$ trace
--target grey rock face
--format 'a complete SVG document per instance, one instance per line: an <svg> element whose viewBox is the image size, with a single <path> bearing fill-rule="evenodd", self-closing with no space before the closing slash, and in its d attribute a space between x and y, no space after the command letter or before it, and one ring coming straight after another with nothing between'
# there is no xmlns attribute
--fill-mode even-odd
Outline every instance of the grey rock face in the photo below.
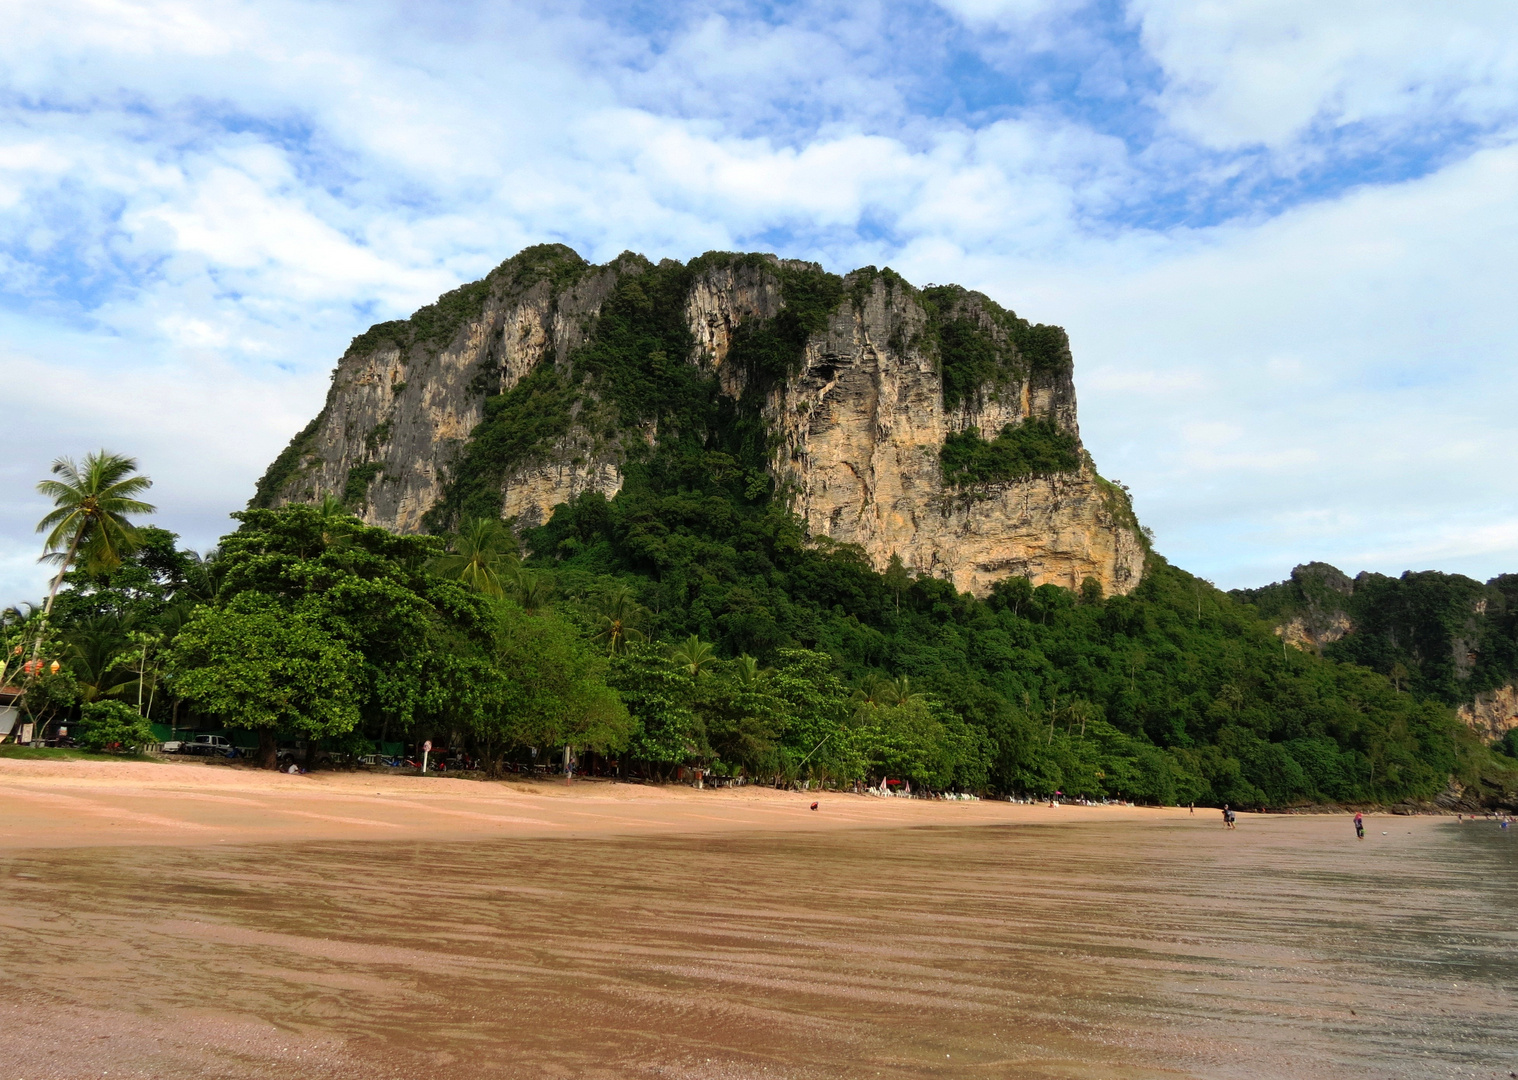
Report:
<svg viewBox="0 0 1518 1080"><path fill-rule="evenodd" d="M769 387L761 408L775 448L769 467L781 493L814 536L859 545L879 569L897 554L909 567L951 578L961 589L984 595L996 580L1014 574L1074 588L1093 577L1108 594L1130 592L1141 579L1145 551L1124 492L1099 478L1084 451L1076 470L963 489L946 485L938 455L947 435L975 427L987 436L1035 417L1079 438L1068 348L1038 364L1020 355L1001 312L978 294L960 292L938 316L968 320L1010 360L1002 375L945 409L939 342L924 294L885 274L844 278L845 297L806 344L799 371ZM338 364L325 408L266 474L254 503L265 505L344 497L368 523L404 532L421 530L484 412L487 396L507 391L544 363L568 374L574 351L594 335L596 317L620 279L649 265L632 255L598 268L561 249L532 249L434 306L448 318L418 315L408 323L383 325L358 338ZM503 515L527 527L545 522L555 506L589 489L611 497L621 488L626 438L656 439L656 430L608 432L581 397L567 432L500 481ZM780 270L789 265L770 257L706 265L692 279L683 311L696 345L688 361L716 373L723 394L740 397L751 374L729 361L735 334L746 322L773 319L786 308Z"/></svg>

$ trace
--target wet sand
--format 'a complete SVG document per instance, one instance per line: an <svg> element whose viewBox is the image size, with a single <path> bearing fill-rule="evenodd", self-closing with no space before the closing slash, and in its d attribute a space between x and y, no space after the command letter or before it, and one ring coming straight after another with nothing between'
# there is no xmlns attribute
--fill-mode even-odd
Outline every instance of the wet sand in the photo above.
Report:
<svg viewBox="0 0 1518 1080"><path fill-rule="evenodd" d="M1506 1077L1518 1068L1517 831L1440 819L1371 816L1367 841L1356 843L1347 817L1244 817L1234 833L1206 814L830 798L815 815L799 797L762 793L469 785L479 792L349 787L159 765L161 779L70 773L61 765L0 772L0 810L14 835L19 808L51 841L6 839L0 881L0 1076L21 1077L642 1077ZM203 827L154 844L152 817ZM415 833L361 841L382 820ZM411 802L394 820L385 799Z"/></svg>

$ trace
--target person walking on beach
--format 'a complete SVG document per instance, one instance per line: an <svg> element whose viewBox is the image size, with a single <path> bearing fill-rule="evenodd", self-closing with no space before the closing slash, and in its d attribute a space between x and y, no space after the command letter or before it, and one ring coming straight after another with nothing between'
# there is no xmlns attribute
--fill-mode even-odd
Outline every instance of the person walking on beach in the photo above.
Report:
<svg viewBox="0 0 1518 1080"><path fill-rule="evenodd" d="M1359 840L1363 841L1365 835L1363 819L1362 813L1356 812L1354 816L1354 825L1357 837Z"/></svg>
<svg viewBox="0 0 1518 1080"><path fill-rule="evenodd" d="M1235 828L1235 817L1228 804L1224 805L1222 812L1225 828L1231 830Z"/></svg>

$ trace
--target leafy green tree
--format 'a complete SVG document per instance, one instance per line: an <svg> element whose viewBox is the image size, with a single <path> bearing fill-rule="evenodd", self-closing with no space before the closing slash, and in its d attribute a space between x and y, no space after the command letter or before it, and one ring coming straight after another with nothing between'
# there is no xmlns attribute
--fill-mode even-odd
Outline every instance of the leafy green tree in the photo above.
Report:
<svg viewBox="0 0 1518 1080"><path fill-rule="evenodd" d="M507 595L529 614L535 614L547 607L556 590L550 575L544 572L530 570L518 565L513 568L507 580L506 587Z"/></svg>
<svg viewBox="0 0 1518 1080"><path fill-rule="evenodd" d="M894 598L896 614L900 614L900 600L902 592L909 588L912 580L910 572L906 568L898 553L893 552L883 576L883 581L886 588L890 590Z"/></svg>
<svg viewBox="0 0 1518 1080"><path fill-rule="evenodd" d="M384 741L392 732L436 733L471 730L496 690L499 673L491 658L495 627L493 600L464 585L428 574L424 565L441 549L438 539L395 535L350 518L325 522L316 507L296 505L277 510L248 510L236 515L243 527L222 539L218 561L223 577L217 604L229 605L248 592L267 599L292 616L298 614L358 657L353 676L361 721Z"/></svg>
<svg viewBox="0 0 1518 1080"><path fill-rule="evenodd" d="M123 702L111 700L86 703L82 708L76 741L87 749L95 751L137 752L156 741L150 725L144 717Z"/></svg>
<svg viewBox="0 0 1518 1080"><path fill-rule="evenodd" d="M27 654L26 645L42 630L40 609L33 604L25 603L0 610L0 686L10 686L21 677Z"/></svg>
<svg viewBox="0 0 1518 1080"><path fill-rule="evenodd" d="M789 720L785 703L770 691L772 671L760 668L754 658L745 656L729 662L716 661L698 669L705 677L693 679L692 706L699 718L709 752L732 771L743 770L755 775L775 767L777 743ZM690 668L677 658L676 662L688 672Z"/></svg>
<svg viewBox="0 0 1518 1080"><path fill-rule="evenodd" d="M34 660L27 665L31 670L26 672L21 682L23 693L21 704L24 721L33 725L35 738L41 738L49 726L66 718L70 709L79 703L81 696L80 689L71 670L57 661Z"/></svg>
<svg viewBox="0 0 1518 1080"><path fill-rule="evenodd" d="M658 649L646 644L626 646L611 659L609 683L619 692L634 723L628 747L631 756L657 768L662 775L668 768L700 753L704 743L704 733L692 705L694 684L688 673Z"/></svg>
<svg viewBox="0 0 1518 1080"><path fill-rule="evenodd" d="M777 651L777 670L771 682L771 691L784 705L787 717L779 757L780 773L794 779L803 774L819 781L837 780L850 781L864 777L867 761L851 721L854 711L850 693L833 672L830 657L810 650L787 649Z"/></svg>
<svg viewBox="0 0 1518 1080"><path fill-rule="evenodd" d="M868 727L862 730L862 742L873 770L880 776L905 778L919 786L946 789L953 783L958 759L956 740L952 739L943 720L924 698L919 696L902 704L875 709Z"/></svg>
<svg viewBox="0 0 1518 1080"><path fill-rule="evenodd" d="M287 612L274 599L249 592L236 597L226 608L201 608L177 636L169 658L169 673L179 694L229 726L255 731L259 738L259 765L274 767L278 732L284 730L313 739L350 732L359 720L359 688L356 676L363 658L323 629L319 613L310 607Z"/></svg>
<svg viewBox="0 0 1518 1080"><path fill-rule="evenodd" d="M549 747L569 745L612 754L626 747L634 726L620 697L605 683L607 661L572 626L551 614L527 614L507 603L499 608L498 642L494 659L502 676L499 695L476 717L475 728L494 771L498 771L500 751L514 747Z"/></svg>

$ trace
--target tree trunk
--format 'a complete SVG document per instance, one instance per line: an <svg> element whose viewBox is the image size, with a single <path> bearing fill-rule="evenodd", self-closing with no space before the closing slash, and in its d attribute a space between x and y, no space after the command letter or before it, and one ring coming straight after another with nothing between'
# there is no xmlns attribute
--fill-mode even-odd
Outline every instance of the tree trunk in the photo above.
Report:
<svg viewBox="0 0 1518 1080"><path fill-rule="evenodd" d="M259 742L257 764L259 768L277 768L277 739L273 729L265 728L259 728L258 733Z"/></svg>
<svg viewBox="0 0 1518 1080"><path fill-rule="evenodd" d="M84 530L80 528L72 539L69 550L52 583L44 608L33 650L33 660L38 659L43 642L50 614L63 579L77 553L78 545Z"/></svg>

